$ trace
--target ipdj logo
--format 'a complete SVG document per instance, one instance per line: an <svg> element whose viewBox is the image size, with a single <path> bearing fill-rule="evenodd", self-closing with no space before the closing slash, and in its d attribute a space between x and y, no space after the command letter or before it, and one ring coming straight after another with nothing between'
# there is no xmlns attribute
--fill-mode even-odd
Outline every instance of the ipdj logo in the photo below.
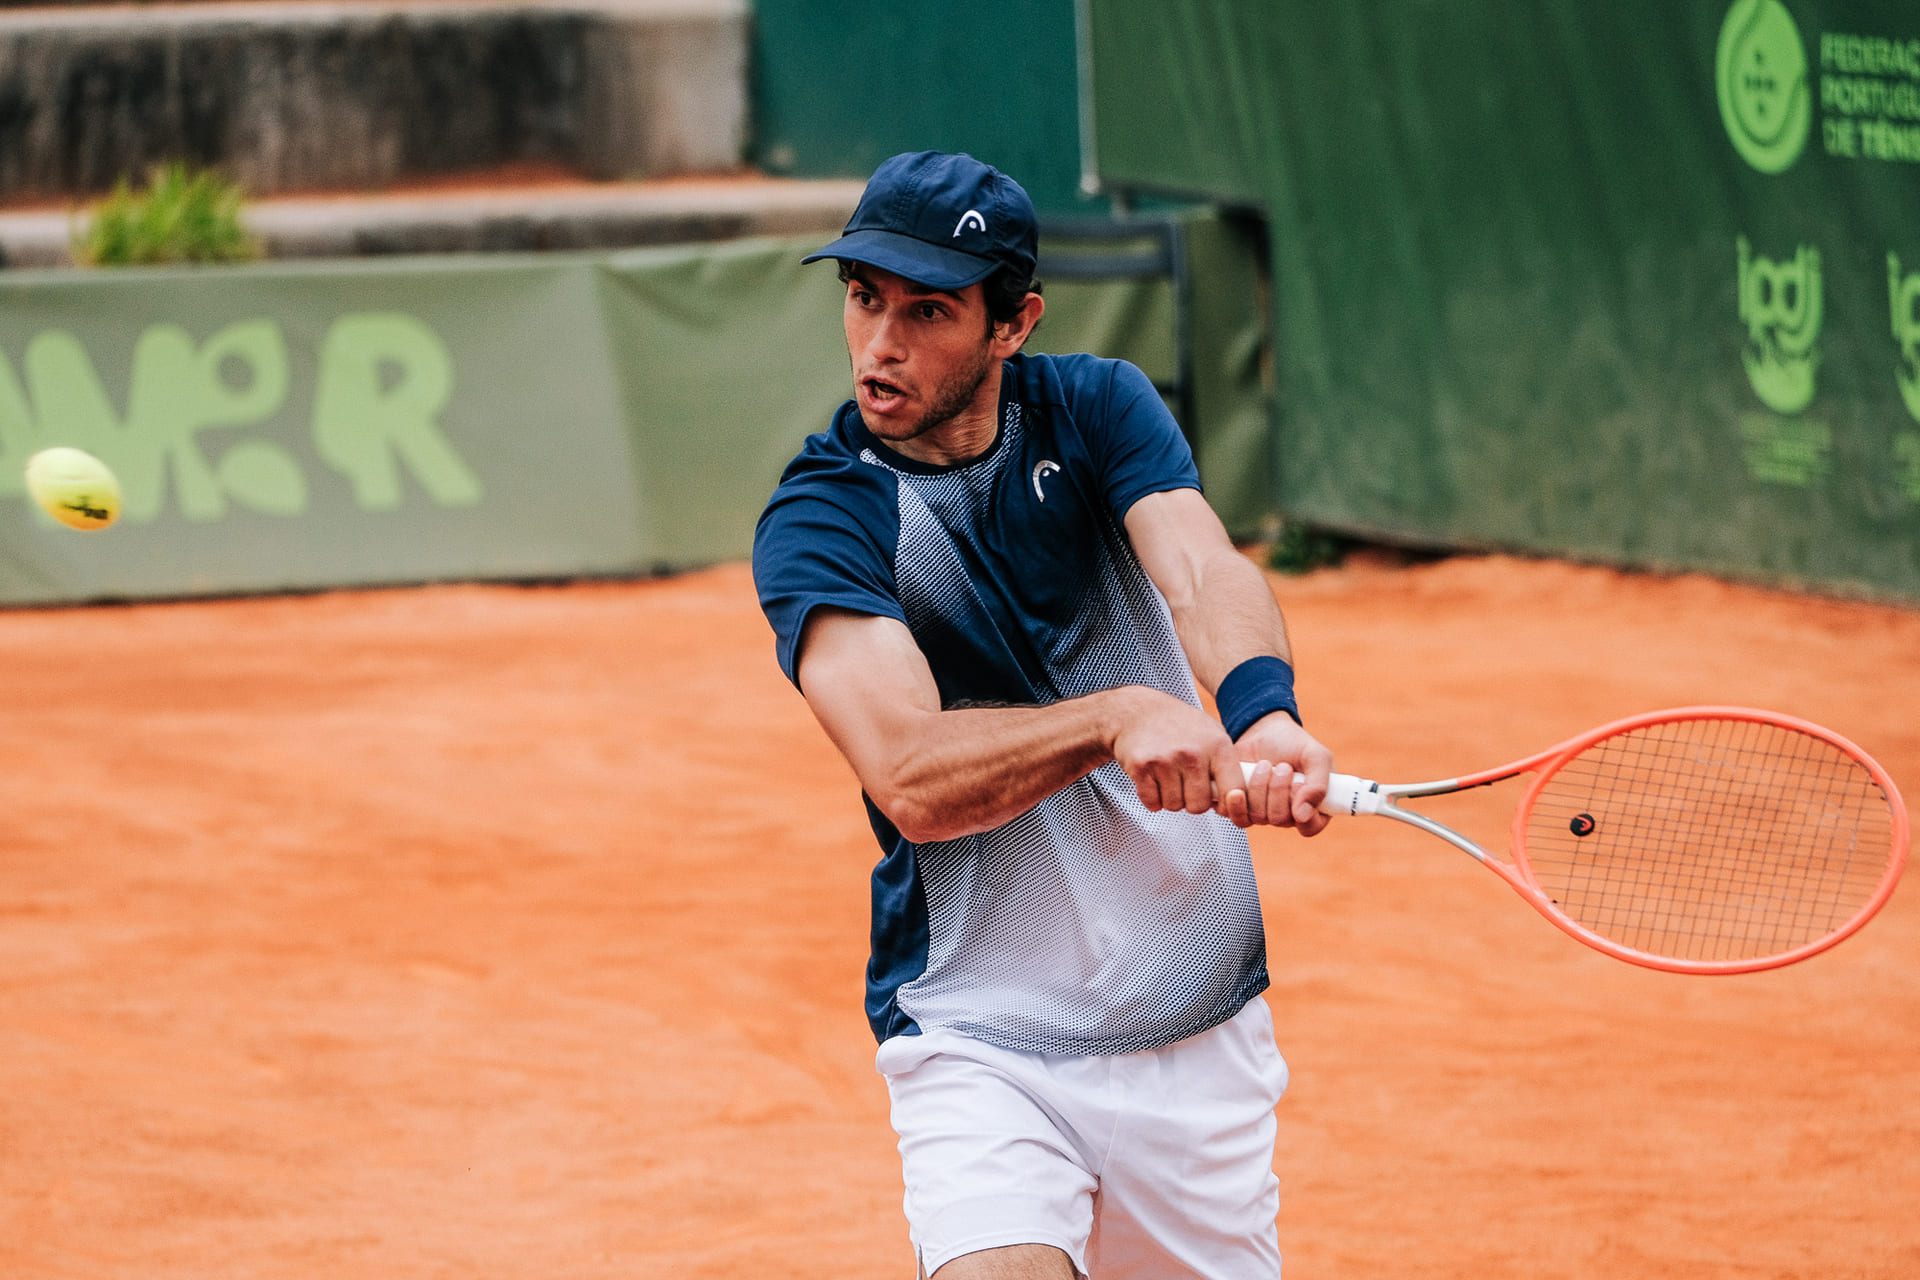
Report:
<svg viewBox="0 0 1920 1280"><path fill-rule="evenodd" d="M1737 237L1739 314L1749 333L1741 354L1752 388L1762 402L1777 413L1795 414L1813 399L1819 354L1815 346L1821 330L1823 311L1820 253L1815 247L1800 245L1791 261L1779 262L1754 255L1745 236Z"/></svg>
<svg viewBox="0 0 1920 1280"><path fill-rule="evenodd" d="M1803 150L1812 118L1806 52L1793 19L1780 0L1734 0L1722 24L1716 56L1716 89L1721 116L1734 147L1747 162L1763 173L1778 174L1791 166Z"/></svg>

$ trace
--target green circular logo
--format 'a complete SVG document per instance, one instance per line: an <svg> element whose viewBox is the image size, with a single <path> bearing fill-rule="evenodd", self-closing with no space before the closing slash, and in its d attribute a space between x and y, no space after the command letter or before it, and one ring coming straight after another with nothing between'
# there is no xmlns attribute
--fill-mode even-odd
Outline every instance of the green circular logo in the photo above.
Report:
<svg viewBox="0 0 1920 1280"><path fill-rule="evenodd" d="M1763 173L1778 174L1794 164L1804 146L1812 117L1805 50L1793 19L1780 0L1734 0L1721 27L1716 58L1716 89L1721 116L1734 147L1748 163Z"/></svg>

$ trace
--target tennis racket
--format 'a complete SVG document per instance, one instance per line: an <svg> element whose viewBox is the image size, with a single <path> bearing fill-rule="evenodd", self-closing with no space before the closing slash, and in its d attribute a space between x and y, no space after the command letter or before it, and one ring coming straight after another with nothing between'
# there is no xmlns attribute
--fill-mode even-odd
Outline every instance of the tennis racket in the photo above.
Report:
<svg viewBox="0 0 1920 1280"><path fill-rule="evenodd" d="M1322 811L1334 814L1383 816L1415 826L1459 848L1494 872L1553 924L1581 942L1624 961L1671 972L1722 975L1780 967L1823 952L1862 927L1889 899L1907 860L1909 831L1906 809L1889 775L1861 749L1826 728L1776 712L1702 705L1652 712L1609 723L1528 758L1484 772L1429 783L1387 784L1335 773ZM1511 824L1510 860L1502 860L1469 838L1398 803L1401 799L1448 794L1528 774L1533 774Z"/></svg>

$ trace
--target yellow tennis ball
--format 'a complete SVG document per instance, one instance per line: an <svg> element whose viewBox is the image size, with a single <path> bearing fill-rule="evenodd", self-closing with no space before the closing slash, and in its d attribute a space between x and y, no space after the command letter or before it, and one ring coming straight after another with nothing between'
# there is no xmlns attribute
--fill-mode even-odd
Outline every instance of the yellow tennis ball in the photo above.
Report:
<svg viewBox="0 0 1920 1280"><path fill-rule="evenodd" d="M122 497L118 480L104 463L84 451L69 447L53 447L36 452L26 463L25 478L28 491L36 503L61 523L82 531L107 528L120 517Z"/></svg>

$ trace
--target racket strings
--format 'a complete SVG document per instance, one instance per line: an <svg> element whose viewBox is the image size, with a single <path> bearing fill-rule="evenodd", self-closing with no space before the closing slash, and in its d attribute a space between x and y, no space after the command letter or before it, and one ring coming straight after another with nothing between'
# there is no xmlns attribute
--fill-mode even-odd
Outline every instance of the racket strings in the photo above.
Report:
<svg viewBox="0 0 1920 1280"><path fill-rule="evenodd" d="M1851 921L1875 897L1894 859L1891 804L1865 765L1826 740L1780 725L1735 719L1697 719L1652 724L1604 739L1571 758L1542 783L1526 819L1524 847L1516 852L1538 885L1569 918L1611 941L1651 954L1698 961L1738 960L1780 954L1827 936Z"/></svg>

